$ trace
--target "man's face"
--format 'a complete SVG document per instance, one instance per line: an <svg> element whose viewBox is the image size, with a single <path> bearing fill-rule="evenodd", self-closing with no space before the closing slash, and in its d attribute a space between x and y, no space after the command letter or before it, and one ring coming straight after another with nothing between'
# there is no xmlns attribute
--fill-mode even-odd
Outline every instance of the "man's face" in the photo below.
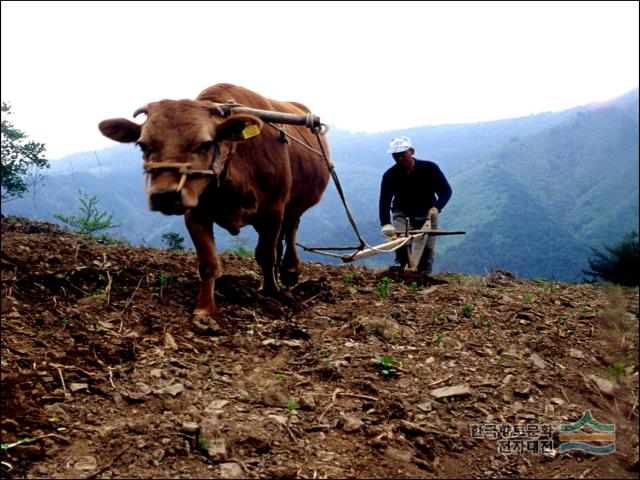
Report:
<svg viewBox="0 0 640 480"><path fill-rule="evenodd" d="M397 164L401 166L404 170L408 171L412 170L415 164L412 156L414 151L413 149L406 150L408 151L397 153L393 153L392 155Z"/></svg>

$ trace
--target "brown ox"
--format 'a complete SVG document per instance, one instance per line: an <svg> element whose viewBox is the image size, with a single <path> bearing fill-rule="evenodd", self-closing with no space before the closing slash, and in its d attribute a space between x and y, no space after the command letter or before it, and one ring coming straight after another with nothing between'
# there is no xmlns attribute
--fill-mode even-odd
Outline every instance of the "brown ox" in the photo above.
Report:
<svg viewBox="0 0 640 480"><path fill-rule="evenodd" d="M239 104L257 109L305 115L309 110L300 103L273 101L242 87L226 84L217 84L203 91L195 100L164 100L148 104L133 114L144 113L148 116L142 126L124 118L104 120L99 125L100 132L113 140L126 143L136 142L140 146L148 175L148 196L150 209L170 215L184 214L186 226L196 248L201 284L194 315L211 315L215 309L213 297L214 284L220 273L213 235L213 222L236 236L244 225L252 225L259 234L254 256L263 273L263 293L271 295L278 291L276 272L279 266L280 281L286 286L296 285L301 265L295 247L300 215L319 201L327 185L330 173L323 158L296 142L286 141L277 130L267 126L257 134L263 123L258 117L242 113L224 118L218 105L232 100ZM318 145L314 134L304 126L287 126L286 131L317 149ZM328 152L325 138L320 136L324 148ZM283 240L286 244L283 257Z"/></svg>

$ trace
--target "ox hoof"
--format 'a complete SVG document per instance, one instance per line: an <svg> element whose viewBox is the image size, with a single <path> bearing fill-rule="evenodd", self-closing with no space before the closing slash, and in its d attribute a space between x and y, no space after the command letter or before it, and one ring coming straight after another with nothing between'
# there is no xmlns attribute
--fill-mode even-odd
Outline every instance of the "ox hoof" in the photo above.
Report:
<svg viewBox="0 0 640 480"><path fill-rule="evenodd" d="M218 323L214 319L207 315L194 315L191 319L191 329L196 333L204 335L206 334L211 335L219 335L223 333L223 332Z"/></svg>
<svg viewBox="0 0 640 480"><path fill-rule="evenodd" d="M284 286L290 287L295 286L298 282L300 273L297 271L292 271L280 270L280 280Z"/></svg>

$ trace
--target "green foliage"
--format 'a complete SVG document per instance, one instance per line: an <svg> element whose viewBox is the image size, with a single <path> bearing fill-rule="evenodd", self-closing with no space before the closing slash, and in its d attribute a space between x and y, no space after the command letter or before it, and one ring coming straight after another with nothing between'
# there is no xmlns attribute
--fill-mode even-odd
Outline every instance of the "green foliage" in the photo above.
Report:
<svg viewBox="0 0 640 480"><path fill-rule="evenodd" d="M231 253L243 257L253 257L254 253L246 247L248 242L245 238L239 235L234 238L235 246L234 248L225 250L225 252Z"/></svg>
<svg viewBox="0 0 640 480"><path fill-rule="evenodd" d="M389 286L390 284L390 279L386 276L382 278L377 287L378 294L381 299L387 298L390 294Z"/></svg>
<svg viewBox="0 0 640 480"><path fill-rule="evenodd" d="M163 243L166 244L168 249L178 251L184 250L184 242L185 238L176 232L171 231L171 232L164 233L161 237Z"/></svg>
<svg viewBox="0 0 640 480"><path fill-rule="evenodd" d="M397 369L395 367L395 361L392 356L388 355L381 356L376 354L375 359L378 365L380 375L385 379L394 377L397 373Z"/></svg>
<svg viewBox="0 0 640 480"><path fill-rule="evenodd" d="M637 232L629 232L622 241L612 246L604 245L605 253L592 248L593 255L589 260L590 269L582 271L588 278L584 278L588 281L595 281L602 280L621 285L630 286L636 286L640 285L640 248Z"/></svg>
<svg viewBox="0 0 640 480"><path fill-rule="evenodd" d="M470 317L473 309L473 307L471 304L465 303L462 307L461 312L463 317L468 318Z"/></svg>
<svg viewBox="0 0 640 480"><path fill-rule="evenodd" d="M95 195L91 197L79 190L79 200L81 205L79 209L79 216L68 216L56 213L53 216L71 228L78 233L92 235L97 232L103 230L119 227L123 225L113 223L113 213L102 211L98 208L98 199Z"/></svg>
<svg viewBox="0 0 640 480"><path fill-rule="evenodd" d="M1 123L1 182L2 192L1 197L3 201L22 197L29 187L44 178L38 173L38 169L49 168L48 160L42 156L46 149L44 144L26 140L29 136L12 125L4 116L11 114L11 106L3 101L0 108L3 115Z"/></svg>
<svg viewBox="0 0 640 480"><path fill-rule="evenodd" d="M287 416L290 417L293 413L298 407L298 406L295 400L291 400L287 405Z"/></svg>
<svg viewBox="0 0 640 480"><path fill-rule="evenodd" d="M352 282L354 278L352 274L345 274L343 278L345 282Z"/></svg>
<svg viewBox="0 0 640 480"><path fill-rule="evenodd" d="M609 371L617 378L621 378L625 373L625 365L622 363L617 362L609 366Z"/></svg>
<svg viewBox="0 0 640 480"><path fill-rule="evenodd" d="M410 286L412 293L417 293L418 286L416 281L413 281Z"/></svg>
<svg viewBox="0 0 640 480"><path fill-rule="evenodd" d="M157 285L152 288L152 290L159 293L160 298L162 298L164 292L170 285L174 285L176 283L179 276L178 274L171 274L167 275L161 272L158 278Z"/></svg>

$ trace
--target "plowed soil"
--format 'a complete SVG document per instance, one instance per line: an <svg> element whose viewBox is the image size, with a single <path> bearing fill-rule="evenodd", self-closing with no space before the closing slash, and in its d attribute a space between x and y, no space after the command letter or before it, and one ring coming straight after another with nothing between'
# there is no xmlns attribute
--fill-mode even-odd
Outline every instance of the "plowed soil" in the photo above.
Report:
<svg viewBox="0 0 640 480"><path fill-rule="evenodd" d="M2 218L2 426L2 473L7 478L494 478L638 478L638 289L520 279L504 271L492 271L483 277L444 273L429 277L353 265L333 266L305 262L299 285L273 299L259 294L260 274L253 258L222 253L223 276L216 282L217 322L221 330L212 336L193 331L190 317L198 287L195 253L97 243L94 239L63 231L54 225ZM579 450L562 451L561 426L578 422L588 410L597 422L615 425L614 453L599 455ZM590 447L613 443L591 435ZM602 432L589 424L582 429L587 436Z"/></svg>

